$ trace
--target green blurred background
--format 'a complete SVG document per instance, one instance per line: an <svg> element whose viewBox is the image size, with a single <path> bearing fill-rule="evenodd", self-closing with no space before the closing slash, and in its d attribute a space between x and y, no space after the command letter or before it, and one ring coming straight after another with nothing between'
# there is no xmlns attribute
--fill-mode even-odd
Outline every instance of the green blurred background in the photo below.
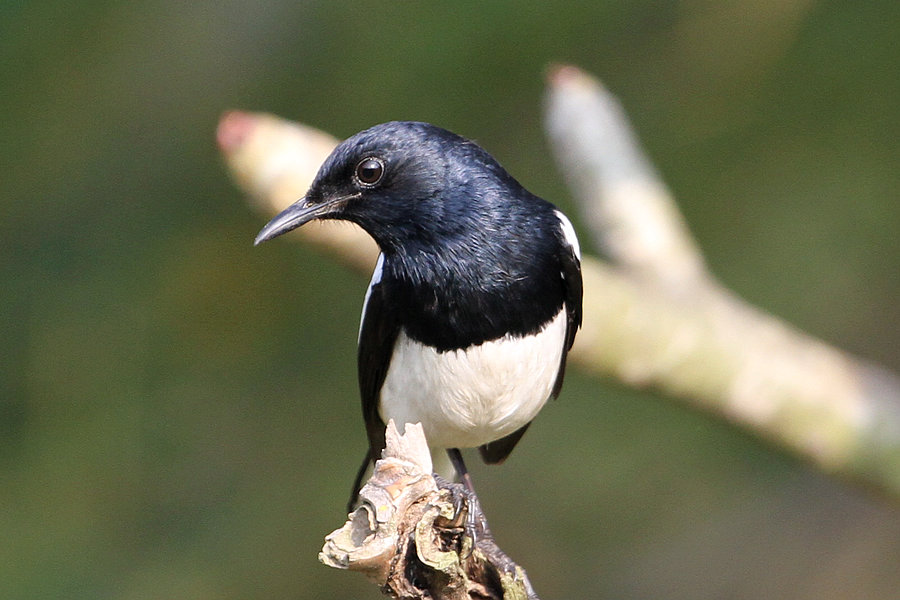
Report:
<svg viewBox="0 0 900 600"><path fill-rule="evenodd" d="M390 118L428 120L480 141L532 190L575 212L542 133L543 72L550 62L572 62L599 76L624 103L646 148L675 194L715 273L746 299L845 349L899 371L900 77L900 4L893 0L846 2L801 1L340 3L334 2L7 2L0 4L0 588L1 599L234 599L379 598L362 576L329 570L315 561L324 535L343 522L342 506L365 443L355 384L355 331L366 280L287 240L253 249L251 241L263 222L231 183L213 142L217 118L225 109L263 110L312 124L341 137ZM723 423L610 381L597 383L572 370L561 400L547 407L506 466L491 469L469 462L500 545L525 567L544 598L791 599L900 599L900 511L858 489L827 478Z"/></svg>

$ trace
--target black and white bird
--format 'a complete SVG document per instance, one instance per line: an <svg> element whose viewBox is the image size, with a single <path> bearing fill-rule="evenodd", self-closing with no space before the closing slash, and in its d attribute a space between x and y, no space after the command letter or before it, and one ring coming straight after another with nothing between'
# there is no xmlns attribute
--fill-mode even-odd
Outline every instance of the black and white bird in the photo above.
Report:
<svg viewBox="0 0 900 600"><path fill-rule="evenodd" d="M486 463L503 462L548 399L560 393L566 360L582 318L582 283L579 246L572 224L556 207L526 190L492 156L474 142L430 124L418 122L388 122L356 134L339 145L323 164L306 195L270 221L255 238L256 245L317 219L339 219L356 223L374 238L381 251L364 301L358 344L358 376L369 449L353 489L352 505L367 464L380 457L385 444L385 423L391 418L401 427L406 423L421 423L431 450L446 449L460 477L465 475L459 448L478 447Z"/></svg>

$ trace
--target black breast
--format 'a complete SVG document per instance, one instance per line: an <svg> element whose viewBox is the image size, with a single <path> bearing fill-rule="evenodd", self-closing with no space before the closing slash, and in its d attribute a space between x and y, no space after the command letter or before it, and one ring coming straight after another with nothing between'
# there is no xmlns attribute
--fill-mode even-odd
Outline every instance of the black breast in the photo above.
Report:
<svg viewBox="0 0 900 600"><path fill-rule="evenodd" d="M443 244L439 248L419 249L408 256L386 256L384 280L388 306L407 334L413 339L443 351L464 348L508 335L525 335L534 333L558 314L564 303L565 291L557 252L558 239L543 228L526 232L508 231L465 241L461 244Z"/></svg>

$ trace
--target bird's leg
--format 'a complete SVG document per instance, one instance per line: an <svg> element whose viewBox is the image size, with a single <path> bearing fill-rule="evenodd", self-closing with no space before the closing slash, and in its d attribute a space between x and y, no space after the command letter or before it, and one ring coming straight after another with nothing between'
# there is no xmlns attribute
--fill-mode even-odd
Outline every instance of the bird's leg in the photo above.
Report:
<svg viewBox="0 0 900 600"><path fill-rule="evenodd" d="M461 482L467 494L456 495L456 516L464 515L466 533L471 537L473 545L487 532L487 524L480 509L480 504L471 479L460 451L458 448L448 448L447 452L458 478ZM473 505L478 508L473 510Z"/></svg>
<svg viewBox="0 0 900 600"><path fill-rule="evenodd" d="M447 451L448 456L460 481L464 484L467 490L473 494L475 494L474 487L460 451L458 448L448 448Z"/></svg>

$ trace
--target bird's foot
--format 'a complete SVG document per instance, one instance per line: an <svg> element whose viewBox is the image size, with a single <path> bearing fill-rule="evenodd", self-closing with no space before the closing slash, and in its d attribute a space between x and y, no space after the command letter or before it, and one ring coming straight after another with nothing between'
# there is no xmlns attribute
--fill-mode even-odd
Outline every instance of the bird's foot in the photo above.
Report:
<svg viewBox="0 0 900 600"><path fill-rule="evenodd" d="M460 558L467 558L478 543L492 538L487 522L476 493L464 483L449 482L435 473L434 478L439 488L448 492L454 508L454 514L451 518L441 517L436 522L448 535L446 541L448 545L460 549Z"/></svg>

